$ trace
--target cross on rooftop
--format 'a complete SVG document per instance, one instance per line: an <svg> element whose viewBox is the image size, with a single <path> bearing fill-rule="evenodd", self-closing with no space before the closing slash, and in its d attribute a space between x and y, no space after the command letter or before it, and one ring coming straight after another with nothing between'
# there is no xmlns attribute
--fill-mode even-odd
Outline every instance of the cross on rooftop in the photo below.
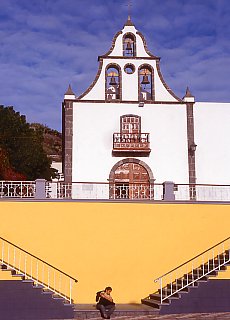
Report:
<svg viewBox="0 0 230 320"><path fill-rule="evenodd" d="M131 14L132 2L131 0L128 0L128 4L126 5L128 8L128 18L130 19L131 18Z"/></svg>

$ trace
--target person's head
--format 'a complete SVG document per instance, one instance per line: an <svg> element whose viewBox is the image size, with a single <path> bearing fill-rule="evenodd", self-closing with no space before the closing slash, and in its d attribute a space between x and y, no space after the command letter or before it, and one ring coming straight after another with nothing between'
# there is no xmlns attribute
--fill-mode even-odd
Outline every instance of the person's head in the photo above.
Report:
<svg viewBox="0 0 230 320"><path fill-rule="evenodd" d="M112 288L108 286L108 287L105 288L105 292L106 294L110 294L112 292Z"/></svg>

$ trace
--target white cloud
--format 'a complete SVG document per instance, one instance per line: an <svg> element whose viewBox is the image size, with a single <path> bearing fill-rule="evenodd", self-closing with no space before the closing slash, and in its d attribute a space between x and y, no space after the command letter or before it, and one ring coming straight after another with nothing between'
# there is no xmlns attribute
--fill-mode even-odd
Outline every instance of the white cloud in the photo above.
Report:
<svg viewBox="0 0 230 320"><path fill-rule="evenodd" d="M26 115L30 122L42 122L57 129L61 128L61 103L68 84L71 83L75 93L79 94L85 90L94 79L98 68L97 56L106 53L110 47L114 34L121 29L127 18L127 7L123 0L113 0L109 1L99 0L55 0L55 6L52 0L31 1L27 0L1 0L0 25L0 68L1 72L0 93L0 104L14 105L15 109ZM153 53L162 57L161 67L163 75L168 85L174 90L176 94L182 97L187 85L191 86L191 90L198 100L209 101L229 101L229 83L228 79L230 66L230 46L229 42L230 30L229 21L230 7L227 0L216 1L180 0L147 0L143 1L135 0L132 6L132 19L137 27L144 35L148 41L148 47Z"/></svg>

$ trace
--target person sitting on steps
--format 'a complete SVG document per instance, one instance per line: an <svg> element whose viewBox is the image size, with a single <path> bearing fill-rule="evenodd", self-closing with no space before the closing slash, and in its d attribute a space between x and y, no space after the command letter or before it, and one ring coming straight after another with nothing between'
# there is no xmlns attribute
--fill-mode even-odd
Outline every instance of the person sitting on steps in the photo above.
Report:
<svg viewBox="0 0 230 320"><path fill-rule="evenodd" d="M115 304L111 296L112 288L110 287L106 287L104 291L101 291L97 292L96 301L98 301L96 307L100 312L102 318L106 319L110 319L110 317L114 311L115 309Z"/></svg>

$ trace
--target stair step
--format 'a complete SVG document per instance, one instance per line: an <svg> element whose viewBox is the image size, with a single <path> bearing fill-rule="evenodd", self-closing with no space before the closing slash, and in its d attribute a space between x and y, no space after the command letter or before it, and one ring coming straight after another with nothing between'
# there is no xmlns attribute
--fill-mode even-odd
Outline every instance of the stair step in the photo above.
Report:
<svg viewBox="0 0 230 320"><path fill-rule="evenodd" d="M2 267L1 270L2 271L8 271L13 272L11 271L15 270L9 267L5 266L6 267Z"/></svg>
<svg viewBox="0 0 230 320"><path fill-rule="evenodd" d="M218 264L220 263L214 263L210 262L208 265L208 263L204 264L204 268L207 267L205 268L209 267L209 269L213 269L219 267L219 265L224 264L222 263Z"/></svg>
<svg viewBox="0 0 230 320"><path fill-rule="evenodd" d="M188 275L188 276L194 276L199 277L203 275L203 270L201 269L195 269L195 271L194 269L192 273L191 271ZM187 275L186 275L184 275L186 279Z"/></svg>
<svg viewBox="0 0 230 320"><path fill-rule="evenodd" d="M150 294L149 297L151 300L155 300L160 303L161 299L161 295L159 294ZM170 302L168 298L167 300L166 298L165 303L169 303Z"/></svg>
<svg viewBox="0 0 230 320"><path fill-rule="evenodd" d="M203 279L204 281L206 277L207 279L207 275L205 276L202 275L204 274L200 274L199 277L195 275L189 274L187 278L185 279L188 279L190 281L197 281Z"/></svg>
<svg viewBox="0 0 230 320"><path fill-rule="evenodd" d="M217 276L218 275L218 271L213 271L209 273L208 276Z"/></svg>
<svg viewBox="0 0 230 320"><path fill-rule="evenodd" d="M171 296L171 293L171 290L167 289L168 290L163 290L163 297L167 295L170 295L170 298L172 297L176 298L180 298L180 295L177 293L173 293L173 294ZM161 291L161 290L159 289L158 291L160 295Z"/></svg>
<svg viewBox="0 0 230 320"><path fill-rule="evenodd" d="M54 294L53 295L53 299L57 300L61 300L63 301L66 300L62 297L58 295Z"/></svg>
<svg viewBox="0 0 230 320"><path fill-rule="evenodd" d="M68 303L64 301L63 304L64 306L69 307L75 308L75 304L71 303Z"/></svg>
<svg viewBox="0 0 230 320"><path fill-rule="evenodd" d="M222 257L218 259L219 258L215 258L213 262L213 259L209 260L210 261L204 264L205 266L209 264L210 265L217 267L221 264L224 265L229 260L229 256L227 257L225 256L224 258Z"/></svg>
<svg viewBox="0 0 230 320"><path fill-rule="evenodd" d="M183 286L182 285L182 283L173 283L172 285L170 284L167 285L167 289L170 291L173 290L171 291L181 290L179 289L183 288L182 290L188 291L188 288L187 287L183 287L185 286L185 282Z"/></svg>
<svg viewBox="0 0 230 320"><path fill-rule="evenodd" d="M188 284L187 277L185 279L184 278L182 282L182 279L178 279L177 281L178 285L189 286L187 287L194 286L192 287L196 286L200 285L196 282L195 282L192 284Z"/></svg>
<svg viewBox="0 0 230 320"><path fill-rule="evenodd" d="M12 274L12 277L24 277L24 274L18 273L14 274Z"/></svg>
<svg viewBox="0 0 230 320"><path fill-rule="evenodd" d="M228 260L229 260L229 254L225 254L227 253L223 254L220 254L218 259L218 257L217 256L216 260L220 260L224 262Z"/></svg>
<svg viewBox="0 0 230 320"><path fill-rule="evenodd" d="M185 280L192 278L195 280L203 276L204 276L203 270L202 272L196 273L185 275L185 279L184 277Z"/></svg>
<svg viewBox="0 0 230 320"><path fill-rule="evenodd" d="M156 309L160 309L160 307L161 303L159 301L159 304L156 300L148 299L143 299L142 298L141 303L152 307ZM168 305L171 303L162 303L162 305Z"/></svg>
<svg viewBox="0 0 230 320"><path fill-rule="evenodd" d="M39 285L34 284L36 285L33 285L33 288L37 289L35 288L42 289L45 287L39 284Z"/></svg>
<svg viewBox="0 0 230 320"><path fill-rule="evenodd" d="M201 282L207 282L208 281L208 277L207 276L203 276L203 277L196 281Z"/></svg>
<svg viewBox="0 0 230 320"><path fill-rule="evenodd" d="M209 268L208 265L205 265L204 267L204 271L205 273L209 271L208 270L212 269L211 270L216 267L217 269L214 270L218 272L219 271L224 271L227 269L226 265L228 265L226 264L224 265L223 265L218 268L217 267L219 266L212 267L214 266L210 265L209 264ZM203 272L203 269L202 270Z"/></svg>
<svg viewBox="0 0 230 320"><path fill-rule="evenodd" d="M43 289L42 294L48 294L49 296L49 294L53 295L54 293L52 291L45 289Z"/></svg>
<svg viewBox="0 0 230 320"><path fill-rule="evenodd" d="M21 281L23 282L27 283L26 282L30 283L34 283L34 280L30 279L25 279Z"/></svg>

